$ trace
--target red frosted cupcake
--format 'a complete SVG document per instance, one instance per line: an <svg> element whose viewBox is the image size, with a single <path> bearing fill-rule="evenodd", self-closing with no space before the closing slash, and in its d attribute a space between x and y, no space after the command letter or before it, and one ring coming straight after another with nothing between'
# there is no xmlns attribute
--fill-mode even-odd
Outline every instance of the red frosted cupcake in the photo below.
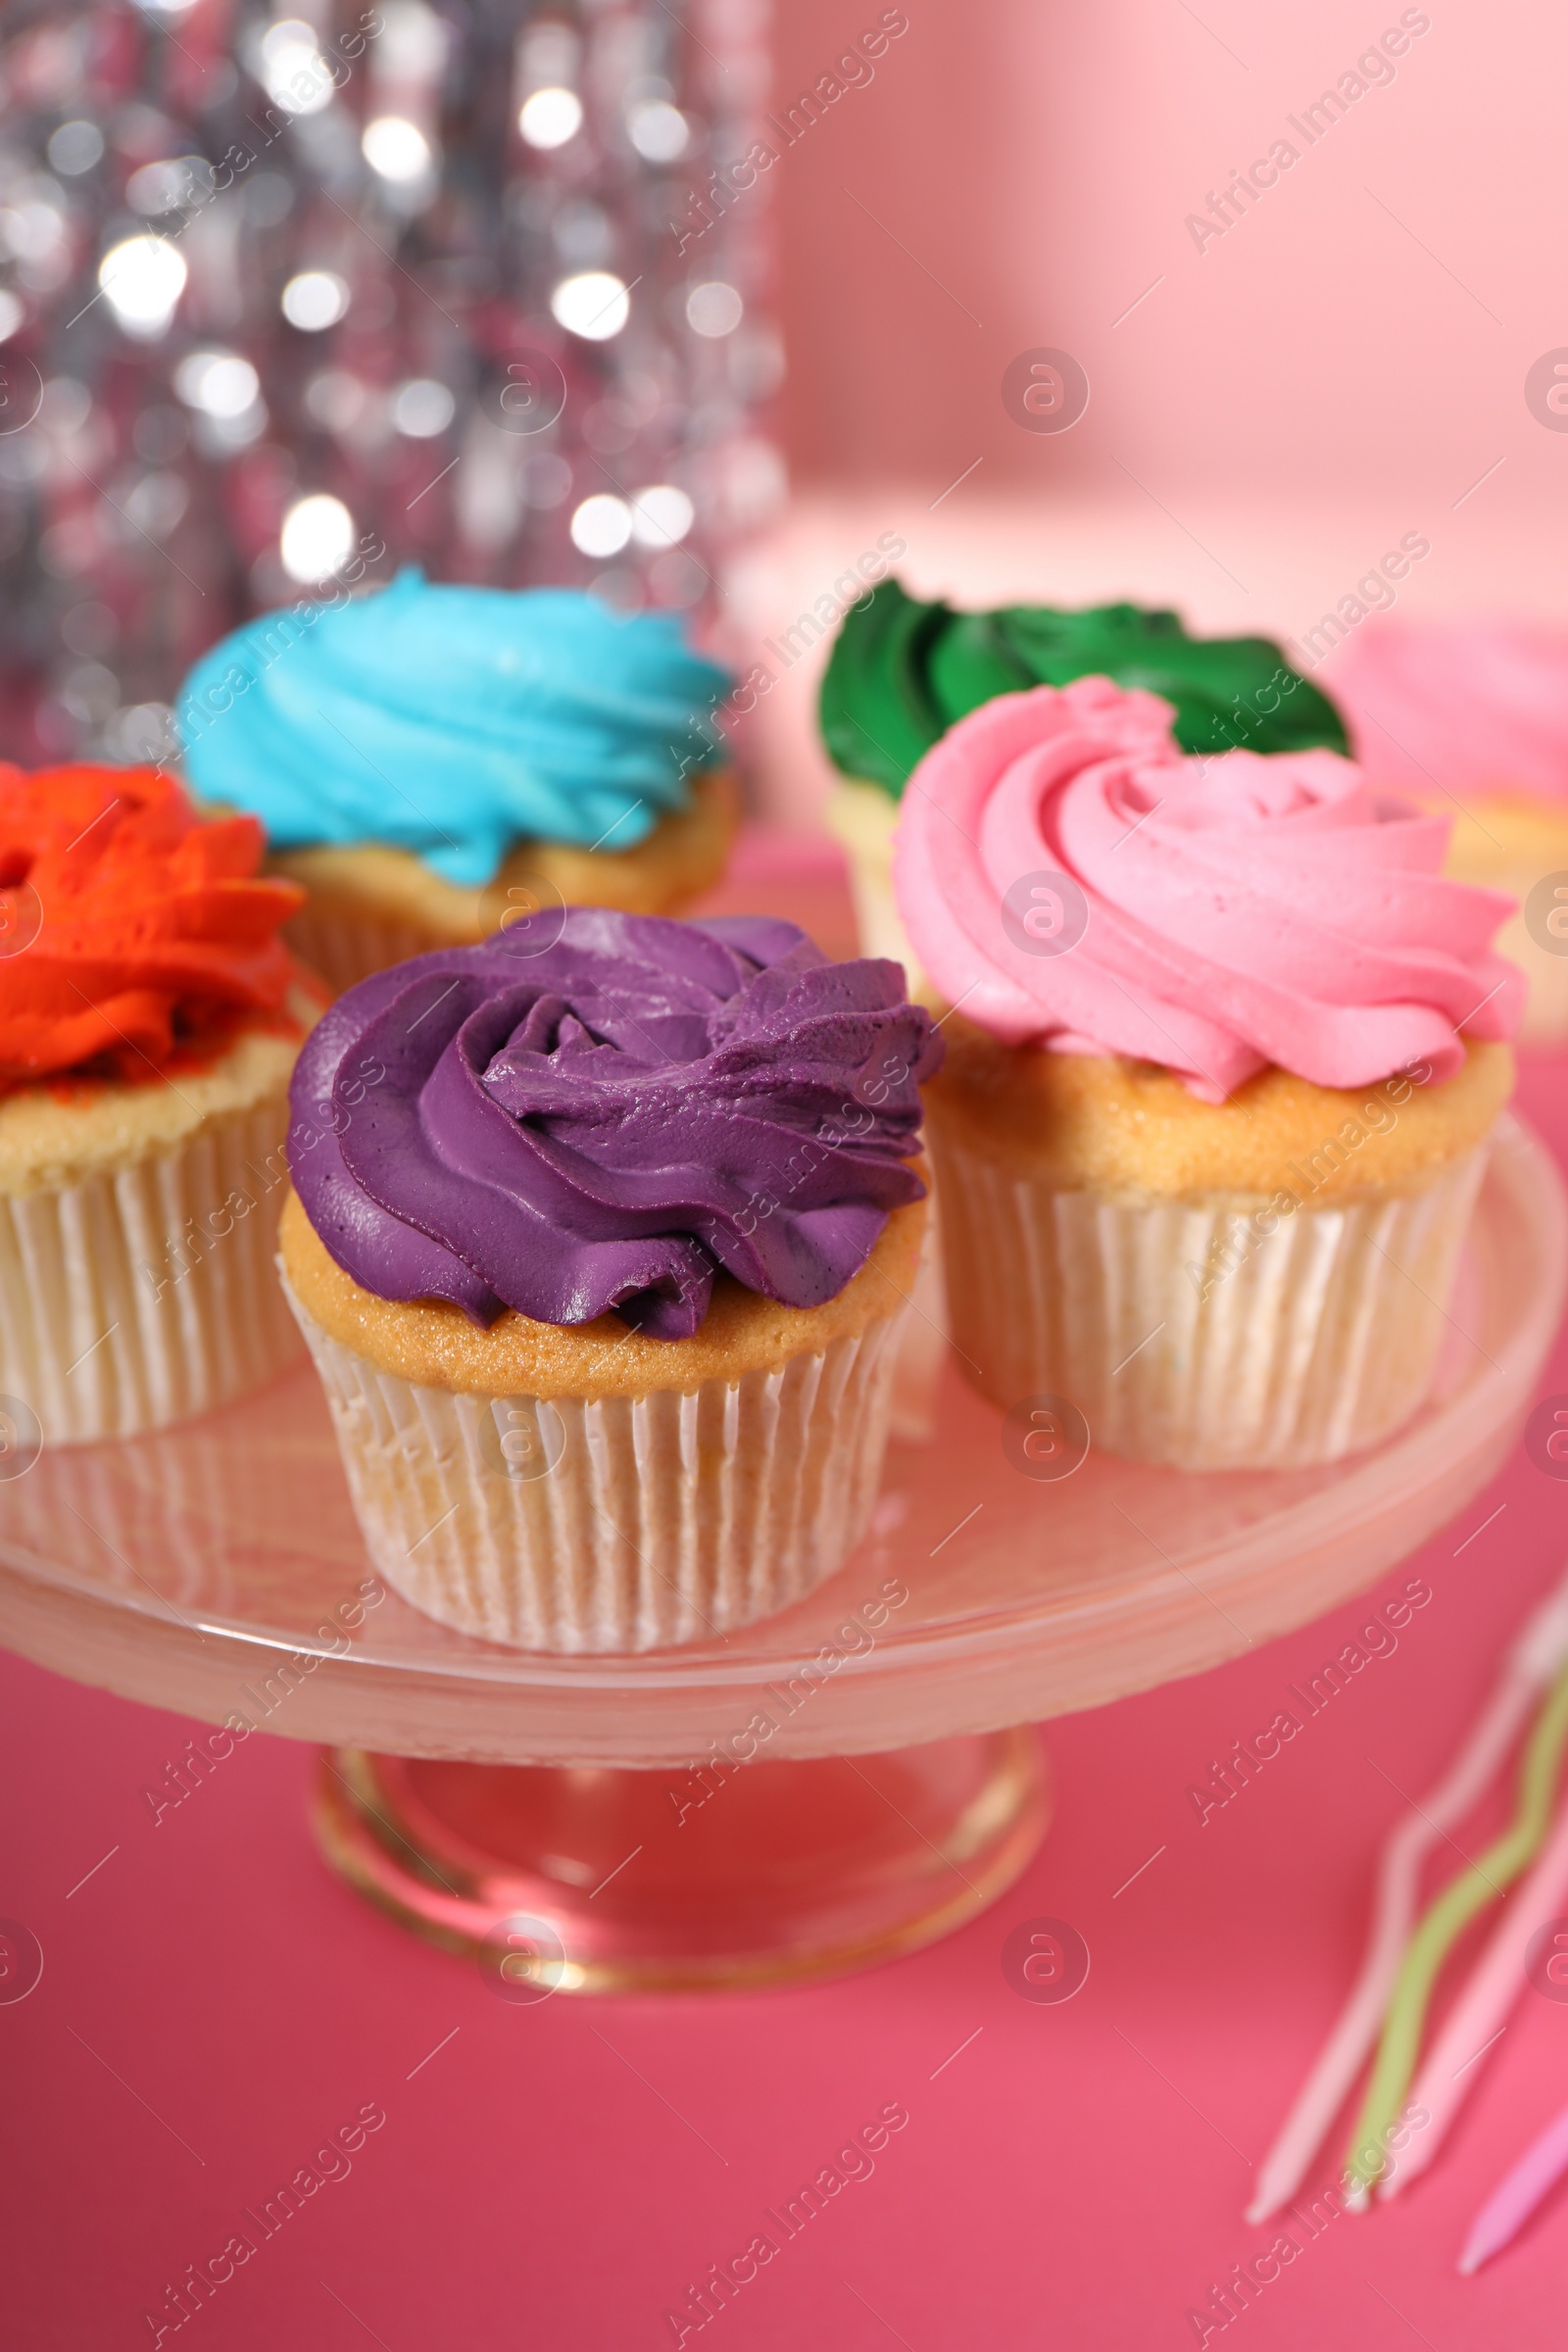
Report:
<svg viewBox="0 0 1568 2352"><path fill-rule="evenodd" d="M272 1269L292 1064L319 1004L277 936L302 896L291 884L261 879L262 829L249 817L201 823L181 789L159 770L74 766L34 773L0 767L0 1382L23 1444L34 1420L45 1443L83 1442L157 1427L235 1396L280 1368L299 1345Z"/></svg>

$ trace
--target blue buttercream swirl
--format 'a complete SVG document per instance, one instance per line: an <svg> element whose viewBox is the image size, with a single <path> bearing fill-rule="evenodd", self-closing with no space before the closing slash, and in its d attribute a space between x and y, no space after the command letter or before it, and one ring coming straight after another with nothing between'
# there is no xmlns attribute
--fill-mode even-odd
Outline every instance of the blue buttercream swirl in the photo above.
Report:
<svg viewBox="0 0 1568 2352"><path fill-rule="evenodd" d="M589 593L563 589L508 590L431 583L408 567L384 590L341 604L301 605L251 621L204 654L188 676L177 705L185 771L197 796L255 813L275 849L380 843L412 851L452 884L484 886L517 843L531 839L618 851L635 847L664 812L687 805L689 772L715 764L724 753L713 710L732 683L724 671L694 652L672 614L618 615Z"/></svg>

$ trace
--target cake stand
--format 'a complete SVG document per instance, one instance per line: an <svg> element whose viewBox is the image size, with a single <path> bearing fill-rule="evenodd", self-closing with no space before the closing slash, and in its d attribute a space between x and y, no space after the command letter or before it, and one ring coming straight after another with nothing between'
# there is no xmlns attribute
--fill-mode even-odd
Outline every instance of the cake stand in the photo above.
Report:
<svg viewBox="0 0 1568 2352"><path fill-rule="evenodd" d="M1047 1821L1046 1781L1032 1723L1195 1674L1331 1609L1417 1547L1492 1477L1511 1445L1559 1319L1568 1250L1562 1179L1529 1128L1505 1116L1477 1211L1434 1393L1416 1420L1377 1449L1317 1471L1189 1476L1090 1454L1069 1476L1035 1476L1000 1413L943 1372L926 1441L893 1443L871 1535L840 1575L793 1611L721 1641L635 1657L542 1657L468 1640L425 1619L378 1584L363 1554L323 1400L309 1365L204 1421L134 1442L48 1453L0 1486L0 1642L58 1672L217 1725L171 1771L172 1804L257 1731L323 1743L315 1806L325 1854L352 1883L408 1925L478 1959L498 1996L753 1985L829 1974L939 1936L1002 1893L1028 1862Z"/></svg>

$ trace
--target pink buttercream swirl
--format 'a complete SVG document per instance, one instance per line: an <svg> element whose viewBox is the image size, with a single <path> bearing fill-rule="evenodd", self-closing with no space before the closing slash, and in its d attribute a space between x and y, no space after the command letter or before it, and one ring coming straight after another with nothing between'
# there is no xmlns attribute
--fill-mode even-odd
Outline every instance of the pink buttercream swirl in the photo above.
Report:
<svg viewBox="0 0 1568 2352"><path fill-rule="evenodd" d="M1178 1072L1198 1098L1217 1102L1269 1063L1330 1088L1358 1087L1423 1061L1441 1081L1463 1063L1464 1039L1506 1039L1518 1026L1525 981L1489 944L1514 903L1503 895L1441 878L1448 824L1370 786L1357 767L1329 752L1185 758L1170 734L1171 708L1158 698L1095 677L998 698L957 722L916 767L902 806L895 852L895 893L914 949L940 991L972 1021L1010 1043L1150 1060ZM1054 875L1066 881L1044 901L1062 936L1036 952L1030 919L1004 915L1024 880Z"/></svg>

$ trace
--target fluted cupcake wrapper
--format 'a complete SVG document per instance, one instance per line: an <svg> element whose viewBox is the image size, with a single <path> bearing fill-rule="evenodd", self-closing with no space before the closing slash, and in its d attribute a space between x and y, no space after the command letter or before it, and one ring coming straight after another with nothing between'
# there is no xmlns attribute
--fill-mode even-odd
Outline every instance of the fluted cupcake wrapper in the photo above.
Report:
<svg viewBox="0 0 1568 2352"><path fill-rule="evenodd" d="M309 903L290 919L285 935L293 954L339 995L368 977L453 942L428 927L406 917L340 912Z"/></svg>
<svg viewBox="0 0 1568 2352"><path fill-rule="evenodd" d="M427 1614L468 1635L521 1647L561 1652L634 1652L721 1635L786 1608L837 1571L864 1533L876 1496L889 1424L899 1317L882 1318L776 1370L707 1382L695 1392L595 1399L479 1396L415 1384L381 1370L323 1331L289 1293L329 1401L357 1516L373 1565L392 1588Z"/></svg>
<svg viewBox="0 0 1568 2352"><path fill-rule="evenodd" d="M937 1199L934 1190L929 1191L921 1252L902 1323L892 1387L892 1437L906 1444L927 1445L935 1438L938 1420L941 1377L949 1353L948 1319Z"/></svg>
<svg viewBox="0 0 1568 2352"><path fill-rule="evenodd" d="M1522 910L1510 916L1494 942L1494 952L1519 965L1528 977L1529 993L1520 1031L1520 1038L1528 1044L1558 1045L1568 1040L1568 938L1563 941L1563 953L1553 953L1535 937ZM1504 890L1524 903L1542 877L1535 869L1521 867L1502 876L1487 875L1487 886Z"/></svg>
<svg viewBox="0 0 1568 2352"><path fill-rule="evenodd" d="M208 1121L187 1143L71 1187L0 1198L0 1392L31 1407L47 1445L82 1444L156 1429L233 1399L280 1371L301 1349L274 1269L278 1211L287 1186L280 1154L289 1115L282 1089L260 1104Z"/></svg>
<svg viewBox="0 0 1568 2352"><path fill-rule="evenodd" d="M1432 1384L1461 1247L1484 1170L1486 1146L1460 1156L1423 1190L1302 1205L1260 1239L1251 1222L1260 1200L1241 1194L1186 1202L1065 1190L1016 1175L976 1153L937 1125L932 1138L941 1200L953 1340L985 1394L1005 1410L1031 1396L1062 1396L1085 1416L1093 1446L1118 1455L1194 1470L1302 1466L1330 1461L1379 1443L1417 1411Z"/></svg>
<svg viewBox="0 0 1568 2352"><path fill-rule="evenodd" d="M877 785L849 779L834 786L826 805L826 821L845 851L861 955L892 959L903 964L910 994L918 995L925 977L899 909L893 888L893 842L901 805Z"/></svg>

